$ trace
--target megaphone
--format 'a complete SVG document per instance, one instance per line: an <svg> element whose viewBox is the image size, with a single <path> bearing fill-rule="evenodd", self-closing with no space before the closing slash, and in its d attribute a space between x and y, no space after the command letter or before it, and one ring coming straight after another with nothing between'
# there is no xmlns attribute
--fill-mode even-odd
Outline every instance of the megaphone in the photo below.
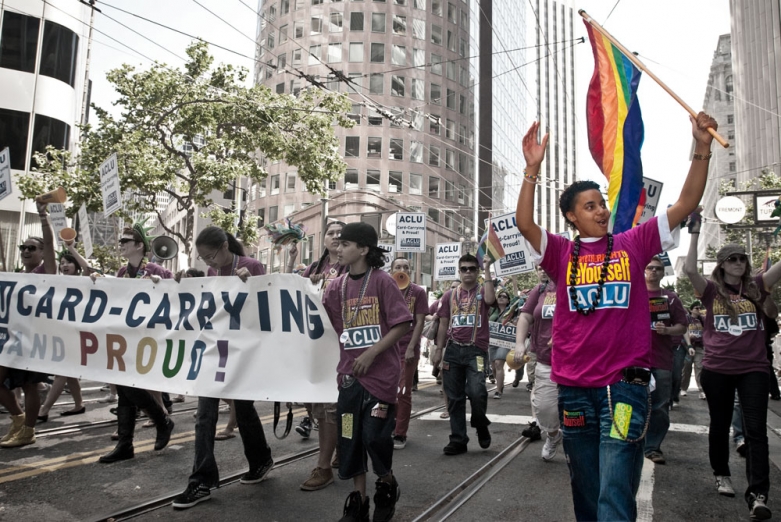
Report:
<svg viewBox="0 0 781 522"><path fill-rule="evenodd" d="M405 290L409 286L410 282L410 277L404 272L396 272L392 275L397 284L400 290Z"/></svg>
<svg viewBox="0 0 781 522"><path fill-rule="evenodd" d="M67 200L67 196L66 192L64 188L60 186L58 188L46 193L36 196L35 199L37 202L46 203L63 203Z"/></svg>
<svg viewBox="0 0 781 522"><path fill-rule="evenodd" d="M59 231L59 236L61 240L67 244L74 241L77 237L77 233L75 229L68 227L66 227Z"/></svg>
<svg viewBox="0 0 781 522"><path fill-rule="evenodd" d="M178 244L174 239L164 236L159 236L152 241L151 246L152 253L157 259L164 260L171 259L177 255L178 251Z"/></svg>

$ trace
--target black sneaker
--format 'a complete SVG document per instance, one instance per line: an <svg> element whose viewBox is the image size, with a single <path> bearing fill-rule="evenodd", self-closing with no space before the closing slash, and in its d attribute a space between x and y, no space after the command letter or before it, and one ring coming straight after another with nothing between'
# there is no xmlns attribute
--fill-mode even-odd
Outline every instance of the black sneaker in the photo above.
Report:
<svg viewBox="0 0 781 522"><path fill-rule="evenodd" d="M490 447L491 443L491 436L489 431L488 426L480 426L476 428L478 439L479 444L481 448L486 449Z"/></svg>
<svg viewBox="0 0 781 522"><path fill-rule="evenodd" d="M527 428L526 428L521 432L522 436L526 437L533 441L541 440L541 431L536 422L537 421L532 421Z"/></svg>
<svg viewBox="0 0 781 522"><path fill-rule="evenodd" d="M361 493L357 491L353 491L347 498L344 505L343 515L339 522L369 522L369 511L370 503L368 497L362 502Z"/></svg>
<svg viewBox="0 0 781 522"><path fill-rule="evenodd" d="M163 426L157 427L157 434L154 447L154 451L159 451L165 448L168 444L170 440L172 432L174 428L174 423L169 417L165 417L165 423Z"/></svg>
<svg viewBox="0 0 781 522"><path fill-rule="evenodd" d="M274 461L270 458L265 464L258 468L254 470L251 469L241 477L240 482L242 484L255 484L260 482L264 480L274 466Z"/></svg>
<svg viewBox="0 0 781 522"><path fill-rule="evenodd" d="M528 383L526 386L526 388L527 392L531 392L533 390L533 386L535 386L531 383Z"/></svg>
<svg viewBox="0 0 781 522"><path fill-rule="evenodd" d="M765 520L770 519L772 515L770 510L766 505L766 497L763 495L757 495L752 492L749 496L750 520Z"/></svg>
<svg viewBox="0 0 781 522"><path fill-rule="evenodd" d="M452 456L462 454L467 452L467 444L462 444L451 442L443 448L444 455Z"/></svg>
<svg viewBox="0 0 781 522"><path fill-rule="evenodd" d="M390 521L395 513L395 506L400 497L400 489L394 475L391 484L378 479L375 484L375 496L374 494L375 510L372 519L373 522L386 522Z"/></svg>
<svg viewBox="0 0 781 522"><path fill-rule="evenodd" d="M184 509L192 507L199 503L210 499L210 488L204 484L190 483L185 491L174 499L172 505L174 509Z"/></svg>
<svg viewBox="0 0 781 522"><path fill-rule="evenodd" d="M296 431L302 438L307 439L309 438L312 428L312 424L310 419L307 415L300 423L295 429Z"/></svg>

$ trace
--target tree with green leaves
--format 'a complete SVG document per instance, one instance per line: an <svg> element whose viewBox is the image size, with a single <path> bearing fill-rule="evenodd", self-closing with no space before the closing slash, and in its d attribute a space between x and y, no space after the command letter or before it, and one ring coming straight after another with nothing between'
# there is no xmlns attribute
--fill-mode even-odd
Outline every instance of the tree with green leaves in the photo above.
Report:
<svg viewBox="0 0 781 522"><path fill-rule="evenodd" d="M187 49L188 60L182 72L157 63L144 71L125 64L107 74L119 97L115 103L119 116L92 105L99 121L95 127L84 126L78 154L49 148L46 153L36 155L38 169L20 179L18 186L25 199L59 186L64 186L73 205L70 209L71 215L85 202L89 211L103 211L98 172L99 165L114 151L118 154L120 185L126 196L121 216L126 218L134 214L156 213L157 194L166 194L180 211L186 211L186 222L181 232L168 227L162 219L157 219L168 235L179 237L188 256L192 249L194 214L196 207L213 207L212 191L224 192L241 177L258 183L268 176L259 157L272 161L280 160L298 169L298 176L312 193L322 192L325 181L335 181L343 175L346 165L338 152L338 141L334 133L334 125L350 127L354 124L347 116L351 104L345 95L310 89L302 90L298 96L272 93L266 86L246 87L247 70L224 64L213 67L213 58L204 42L194 42Z"/></svg>

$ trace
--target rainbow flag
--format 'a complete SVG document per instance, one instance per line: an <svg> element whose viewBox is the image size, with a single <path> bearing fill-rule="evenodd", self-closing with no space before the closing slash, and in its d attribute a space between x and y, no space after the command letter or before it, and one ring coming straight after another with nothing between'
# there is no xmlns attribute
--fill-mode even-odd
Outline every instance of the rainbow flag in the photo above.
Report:
<svg viewBox="0 0 781 522"><path fill-rule="evenodd" d="M486 254L493 262L505 256L505 252L500 240L495 230L491 224L491 219L489 214L487 230L482 237L479 244L476 256L481 267Z"/></svg>
<svg viewBox="0 0 781 522"><path fill-rule="evenodd" d="M587 94L587 124L589 147L593 158L608 181L608 205L611 212L612 233L618 233L630 229L633 225L643 185L643 173L640 152L644 137L644 128L639 104L636 94L642 72L606 38L585 21L592 47L595 61L595 68Z"/></svg>

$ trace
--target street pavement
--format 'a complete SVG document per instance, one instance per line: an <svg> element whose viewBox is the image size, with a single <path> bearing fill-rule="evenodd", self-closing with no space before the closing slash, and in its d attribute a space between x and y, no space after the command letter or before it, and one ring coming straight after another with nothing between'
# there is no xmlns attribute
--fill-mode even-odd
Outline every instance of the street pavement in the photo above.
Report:
<svg viewBox="0 0 781 522"><path fill-rule="evenodd" d="M194 421L191 410L197 403L190 397L184 404L174 404L176 426L170 446L160 452L152 451L155 429L136 426L136 458L109 465L96 463L99 456L114 447L110 437L114 426L40 437L35 445L0 451L0 520L22 521L29 520L64 521L95 520L152 499L184 490L193 460ZM748 520L748 510L741 496L746 486L745 461L733 452L731 457L732 475L737 495L731 499L717 495L707 456L707 407L694 388L671 413L672 428L663 445L667 465L654 465L647 460L641 492L639 520ZM501 400L488 399L493 443L489 449L481 450L471 428L469 453L451 458L441 453L448 441L449 423L435 411L411 422L407 447L394 453L394 470L402 490L395 521L411 521L520 437L531 412L525 381L517 388L507 386ZM299 488L317 461L312 457L273 470L265 482L254 485L233 484L213 491L211 500L188 510L176 511L169 506L140 516L137 520L339 520L344 500L352 488L351 481L340 481L318 492L303 492ZM450 518L457 521L492 520L574 520L566 463L562 451L550 462L541 461L542 441L531 443ZM771 484L769 507L779 512L781 504L773 504L781 495L781 403L770 400ZM272 404L257 402L258 407L274 457L278 459L315 446L317 431L306 441L293 431L285 440L276 440L271 431ZM40 430L113 418L108 409L114 405L88 402L86 415L61 418L58 413L68 408L69 395L63 395ZM214 443L216 456L222 477L247 469L239 437ZM420 389L413 394L413 411L442 404L442 397L430 374L430 368L422 364ZM100 384L85 382L85 399L93 401L106 394L97 390ZM0 433L6 432L10 421L6 415L0 419ZM372 495L374 478L370 470L368 492ZM227 413L220 415L219 427L227 423Z"/></svg>

